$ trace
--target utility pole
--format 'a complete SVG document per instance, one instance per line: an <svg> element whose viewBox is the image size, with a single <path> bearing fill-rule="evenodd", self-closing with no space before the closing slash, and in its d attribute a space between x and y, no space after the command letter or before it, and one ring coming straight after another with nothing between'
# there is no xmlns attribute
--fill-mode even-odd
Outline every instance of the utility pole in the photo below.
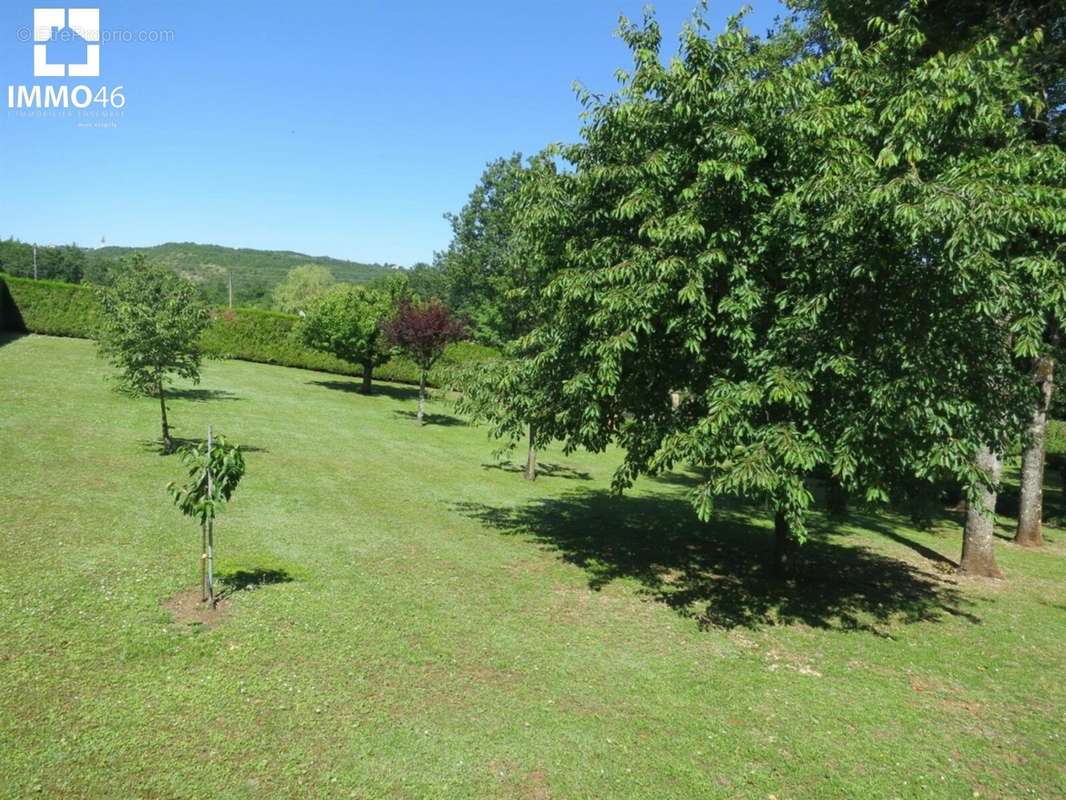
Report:
<svg viewBox="0 0 1066 800"><path fill-rule="evenodd" d="M37 260L37 247L36 242L33 246L33 276L36 281L38 277Z"/></svg>
<svg viewBox="0 0 1066 800"><path fill-rule="evenodd" d="M233 306L233 293L232 272L228 270L228 291L229 307L232 308Z"/></svg>

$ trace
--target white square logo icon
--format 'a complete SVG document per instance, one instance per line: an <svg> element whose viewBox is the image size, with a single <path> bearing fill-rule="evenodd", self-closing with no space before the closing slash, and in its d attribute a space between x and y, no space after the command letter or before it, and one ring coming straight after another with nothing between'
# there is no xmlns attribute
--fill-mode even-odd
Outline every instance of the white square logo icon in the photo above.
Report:
<svg viewBox="0 0 1066 800"><path fill-rule="evenodd" d="M100 10L96 8L36 8L34 12L34 77L97 77L100 73ZM85 44L85 63L49 63L48 45L58 36Z"/></svg>

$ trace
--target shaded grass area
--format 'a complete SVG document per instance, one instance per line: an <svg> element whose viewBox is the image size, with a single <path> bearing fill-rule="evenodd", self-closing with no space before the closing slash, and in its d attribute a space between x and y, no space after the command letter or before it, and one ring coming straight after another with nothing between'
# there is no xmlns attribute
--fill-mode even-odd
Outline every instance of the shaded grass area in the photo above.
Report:
<svg viewBox="0 0 1066 800"><path fill-rule="evenodd" d="M889 636L883 623L936 622L946 613L977 623L979 619L965 610L970 603L959 590L918 567L864 546L843 543L818 533L804 547L802 560L789 580L780 580L769 567L771 550L763 527L752 523L750 512L720 513L711 526L700 523L685 498L618 497L605 490L569 492L559 498L539 500L519 508L457 503L458 510L503 533L525 535L585 571L594 591L618 579L636 580L642 593L697 619L702 627L755 628L771 624L801 624L815 628L856 630Z"/></svg>
<svg viewBox="0 0 1066 800"><path fill-rule="evenodd" d="M946 514L925 531L896 514L863 512L841 521L817 517L804 564L792 582L776 583L763 570L771 523L763 510L727 505L709 525L699 524L683 498L692 476L643 480L624 498L607 491L616 456L543 454L550 467L535 484L487 460L496 446L477 428L458 424L416 425L411 391L389 386L367 398L317 373L237 362L209 362L201 385L170 403L177 436L198 441L208 425L247 446L248 476L216 527L224 616L182 626L163 604L199 585L198 529L172 507L163 487L182 472L176 458L160 458L142 444L158 430L158 404L110 392L90 343L27 335L0 346L0 535L5 547L0 576L0 796L144 797L726 797L1061 797L1066 753L1063 737L1066 549L1056 528L1038 553L998 543L1005 584L960 580L950 571L959 547L958 519ZM428 412L453 419L454 409L436 398ZM1053 476L1048 500L1062 502Z"/></svg>

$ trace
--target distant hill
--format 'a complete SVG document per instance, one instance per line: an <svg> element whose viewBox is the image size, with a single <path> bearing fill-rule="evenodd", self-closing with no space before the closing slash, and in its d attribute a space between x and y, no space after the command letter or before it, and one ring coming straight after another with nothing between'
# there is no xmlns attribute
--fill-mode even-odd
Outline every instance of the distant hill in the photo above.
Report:
<svg viewBox="0 0 1066 800"><path fill-rule="evenodd" d="M303 264L315 264L327 267L338 281L364 284L399 267L395 265L356 262L321 256L312 256L290 251L275 251L225 247L192 243L168 243L142 248L109 246L84 251L91 266L118 261L136 252L143 253L150 262L167 267L201 285L207 295L219 301L224 300L229 274L233 279L235 301L241 304L258 304L269 294L270 290L284 279L290 269Z"/></svg>

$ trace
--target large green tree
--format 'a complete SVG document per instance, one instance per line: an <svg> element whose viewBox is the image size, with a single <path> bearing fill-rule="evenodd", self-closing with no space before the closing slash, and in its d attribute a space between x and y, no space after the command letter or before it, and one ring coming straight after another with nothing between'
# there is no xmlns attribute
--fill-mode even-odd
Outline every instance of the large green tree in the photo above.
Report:
<svg viewBox="0 0 1066 800"><path fill-rule="evenodd" d="M369 395L372 391L372 376L374 368L389 358L389 347L382 334L382 326L392 313L393 305L387 293L364 286L341 285L333 288L314 302L297 325L296 335L307 345L362 367L363 373L362 392Z"/></svg>
<svg viewBox="0 0 1066 800"><path fill-rule="evenodd" d="M514 338L503 344L501 357L490 363L480 363L453 376L458 394L457 410L478 422L487 423L493 436L504 441L507 449L513 449L522 439L526 441L526 460L524 476L528 481L537 479L537 450L548 444L544 434L551 426L540 422L542 415L552 413L554 386L526 381L523 361L537 354L526 345L524 337L542 322L540 295L547 287L561 258L565 241L556 221L567 198L562 193L567 183L560 180L553 149L531 158L510 200L513 223L501 268L508 276L502 302L509 308L510 330Z"/></svg>
<svg viewBox="0 0 1066 800"><path fill-rule="evenodd" d="M201 358L199 338L209 320L208 309L199 301L196 287L168 270L147 264L141 256L134 256L129 265L118 273L111 285L100 290L101 321L98 333L98 350L118 368L120 385L130 393L157 397L160 405L163 450L169 451L172 446L171 430L167 416L166 393L173 376L199 381Z"/></svg>
<svg viewBox="0 0 1066 800"><path fill-rule="evenodd" d="M1063 301L1062 265L1053 237L1062 233L1062 155L1029 140L1017 107L1040 100L1026 93L1020 61L1031 40L1007 52L984 41L950 56L926 54L915 18L904 15L899 25L879 24L877 41L865 48L843 36L817 54L801 49L802 38L787 30L767 44L750 37L735 20L726 34L711 40L700 20L684 29L679 56L665 66L660 59L660 32L653 19L621 28L635 58L619 92L604 98L587 92L583 142L560 150L574 169L559 174L551 202L537 211L559 234L555 278L538 297L543 322L523 341L528 354L517 382L551 397L542 435L599 451L615 441L626 451L615 486L684 463L699 466L706 478L691 496L700 515L707 517L717 496L738 495L767 502L774 511L778 563L785 563L805 534L811 477L822 470L869 500L888 500L896 486L951 477L963 482L975 502L996 477L974 460L982 447L998 451L1018 432L1029 385L1011 361L1034 353L1051 310ZM979 532L967 538L965 571L995 575L995 563Z"/></svg>
<svg viewBox="0 0 1066 800"><path fill-rule="evenodd" d="M515 154L508 158L501 158L489 163L460 213L445 215L452 227L453 238L447 250L437 255L436 264L442 276L446 294L444 299L457 315L470 322L476 339L484 343L497 346L514 339L519 332L514 311L515 297L512 292L520 281L511 258L511 242L514 226L514 203L524 171L521 154Z"/></svg>
<svg viewBox="0 0 1066 800"><path fill-rule="evenodd" d="M1059 0L881 0L794 0L793 7L805 13L813 39L832 42L832 30L841 30L864 47L874 42L878 35L877 26L868 24L872 17L895 19L901 12L909 14L922 36L921 51L928 56L958 53L982 41L985 46L1008 52L1021 37L1037 35L1043 38L1040 47L1028 47L1019 53L1021 86L1040 101L1019 106L1016 111L1024 120L1028 136L1036 143L1063 145L1062 132L1066 109L1066 2ZM1035 547L1042 542L1043 490L1048 411L1053 394L1056 341L1060 322L1050 319L1040 352L1018 365L1034 380L1028 427L1022 439L1022 471L1015 543ZM987 523L971 512L971 523L981 526Z"/></svg>

